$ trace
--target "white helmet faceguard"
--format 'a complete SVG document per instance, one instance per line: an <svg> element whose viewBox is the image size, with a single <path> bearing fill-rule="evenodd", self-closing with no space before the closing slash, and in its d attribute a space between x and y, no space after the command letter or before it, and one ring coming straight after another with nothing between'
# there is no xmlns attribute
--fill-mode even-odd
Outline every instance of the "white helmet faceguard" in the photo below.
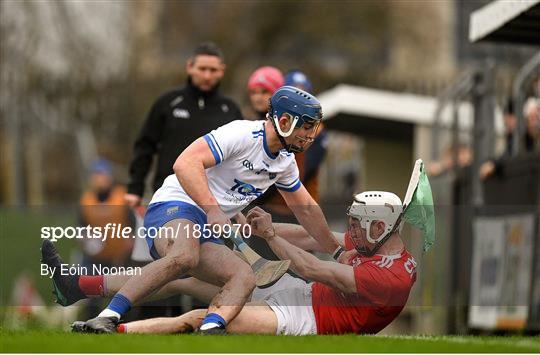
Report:
<svg viewBox="0 0 540 355"><path fill-rule="evenodd" d="M348 215L359 220L361 228L366 230L366 240L373 244L379 244L370 252L362 251L363 253L372 254L379 248L394 231L398 229L401 222L400 218L403 210L402 202L398 196L391 192L379 191L366 191L354 196L353 202L347 212ZM382 221L385 225L385 232L375 239L371 238L370 231L372 221Z"/></svg>

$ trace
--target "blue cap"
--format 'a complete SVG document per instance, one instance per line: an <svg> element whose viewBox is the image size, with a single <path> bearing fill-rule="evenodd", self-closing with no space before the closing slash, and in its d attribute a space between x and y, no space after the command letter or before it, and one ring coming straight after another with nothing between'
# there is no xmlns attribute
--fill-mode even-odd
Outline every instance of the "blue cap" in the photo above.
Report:
<svg viewBox="0 0 540 355"><path fill-rule="evenodd" d="M103 174L112 175L112 167L110 163L107 159L101 158L99 158L92 162L92 163L90 167L90 173L93 174L101 173Z"/></svg>
<svg viewBox="0 0 540 355"><path fill-rule="evenodd" d="M298 70L292 70L285 75L285 85L287 86L291 86L296 87L308 92L312 92L313 88L311 83L308 77L302 72Z"/></svg>

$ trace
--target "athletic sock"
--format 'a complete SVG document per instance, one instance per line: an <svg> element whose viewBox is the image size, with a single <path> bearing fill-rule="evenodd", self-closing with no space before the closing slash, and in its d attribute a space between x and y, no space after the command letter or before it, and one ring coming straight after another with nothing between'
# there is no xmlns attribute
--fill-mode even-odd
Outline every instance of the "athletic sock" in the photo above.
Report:
<svg viewBox="0 0 540 355"><path fill-rule="evenodd" d="M131 301L121 294L117 293L113 298L105 310L100 313L97 317L109 317L113 316L119 319L126 313L131 309Z"/></svg>
<svg viewBox="0 0 540 355"><path fill-rule="evenodd" d="M200 330L205 330L214 328L218 328L225 329L226 327L226 321L218 314L214 313L210 313L206 315L206 316L203 320L201 326L200 325Z"/></svg>
<svg viewBox="0 0 540 355"><path fill-rule="evenodd" d="M81 275L78 281L78 285L81 291L88 297L95 297L104 296L105 294L104 279L104 275L92 276Z"/></svg>
<svg viewBox="0 0 540 355"><path fill-rule="evenodd" d="M114 317L120 320L121 316L119 313L108 308L104 309L97 317Z"/></svg>

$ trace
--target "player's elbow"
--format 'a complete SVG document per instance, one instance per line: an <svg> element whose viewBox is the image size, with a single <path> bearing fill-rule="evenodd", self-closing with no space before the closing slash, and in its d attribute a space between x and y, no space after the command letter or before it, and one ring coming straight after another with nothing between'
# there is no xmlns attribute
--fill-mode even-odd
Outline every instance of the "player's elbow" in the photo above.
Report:
<svg viewBox="0 0 540 355"><path fill-rule="evenodd" d="M173 165L173 170L175 174L176 174L183 169L183 166L184 162L181 158L181 156L179 156L176 160L174 164Z"/></svg>
<svg viewBox="0 0 540 355"><path fill-rule="evenodd" d="M173 169L174 173L178 175L178 173L185 171L186 171L186 168L190 165L189 160L190 162L190 156L183 153L176 159L176 160L174 164L173 165Z"/></svg>
<svg viewBox="0 0 540 355"><path fill-rule="evenodd" d="M178 157L175 162L173 166L173 170L175 174L184 173L187 171L192 171L199 168L204 170L205 166L204 150L207 149L206 143L201 142L200 139L198 139L185 149Z"/></svg>

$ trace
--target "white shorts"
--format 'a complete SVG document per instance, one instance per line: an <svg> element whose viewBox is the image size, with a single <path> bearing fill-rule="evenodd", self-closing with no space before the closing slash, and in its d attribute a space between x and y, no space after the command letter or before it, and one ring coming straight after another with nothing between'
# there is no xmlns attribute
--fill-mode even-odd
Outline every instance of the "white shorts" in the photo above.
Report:
<svg viewBox="0 0 540 355"><path fill-rule="evenodd" d="M276 335L306 335L317 334L317 330L315 317L312 306L312 293L311 289L312 283L308 283L301 279L285 274L278 282L270 287L262 289L256 288L252 294L252 301L262 300L266 302L276 315L278 324L277 328Z"/></svg>

